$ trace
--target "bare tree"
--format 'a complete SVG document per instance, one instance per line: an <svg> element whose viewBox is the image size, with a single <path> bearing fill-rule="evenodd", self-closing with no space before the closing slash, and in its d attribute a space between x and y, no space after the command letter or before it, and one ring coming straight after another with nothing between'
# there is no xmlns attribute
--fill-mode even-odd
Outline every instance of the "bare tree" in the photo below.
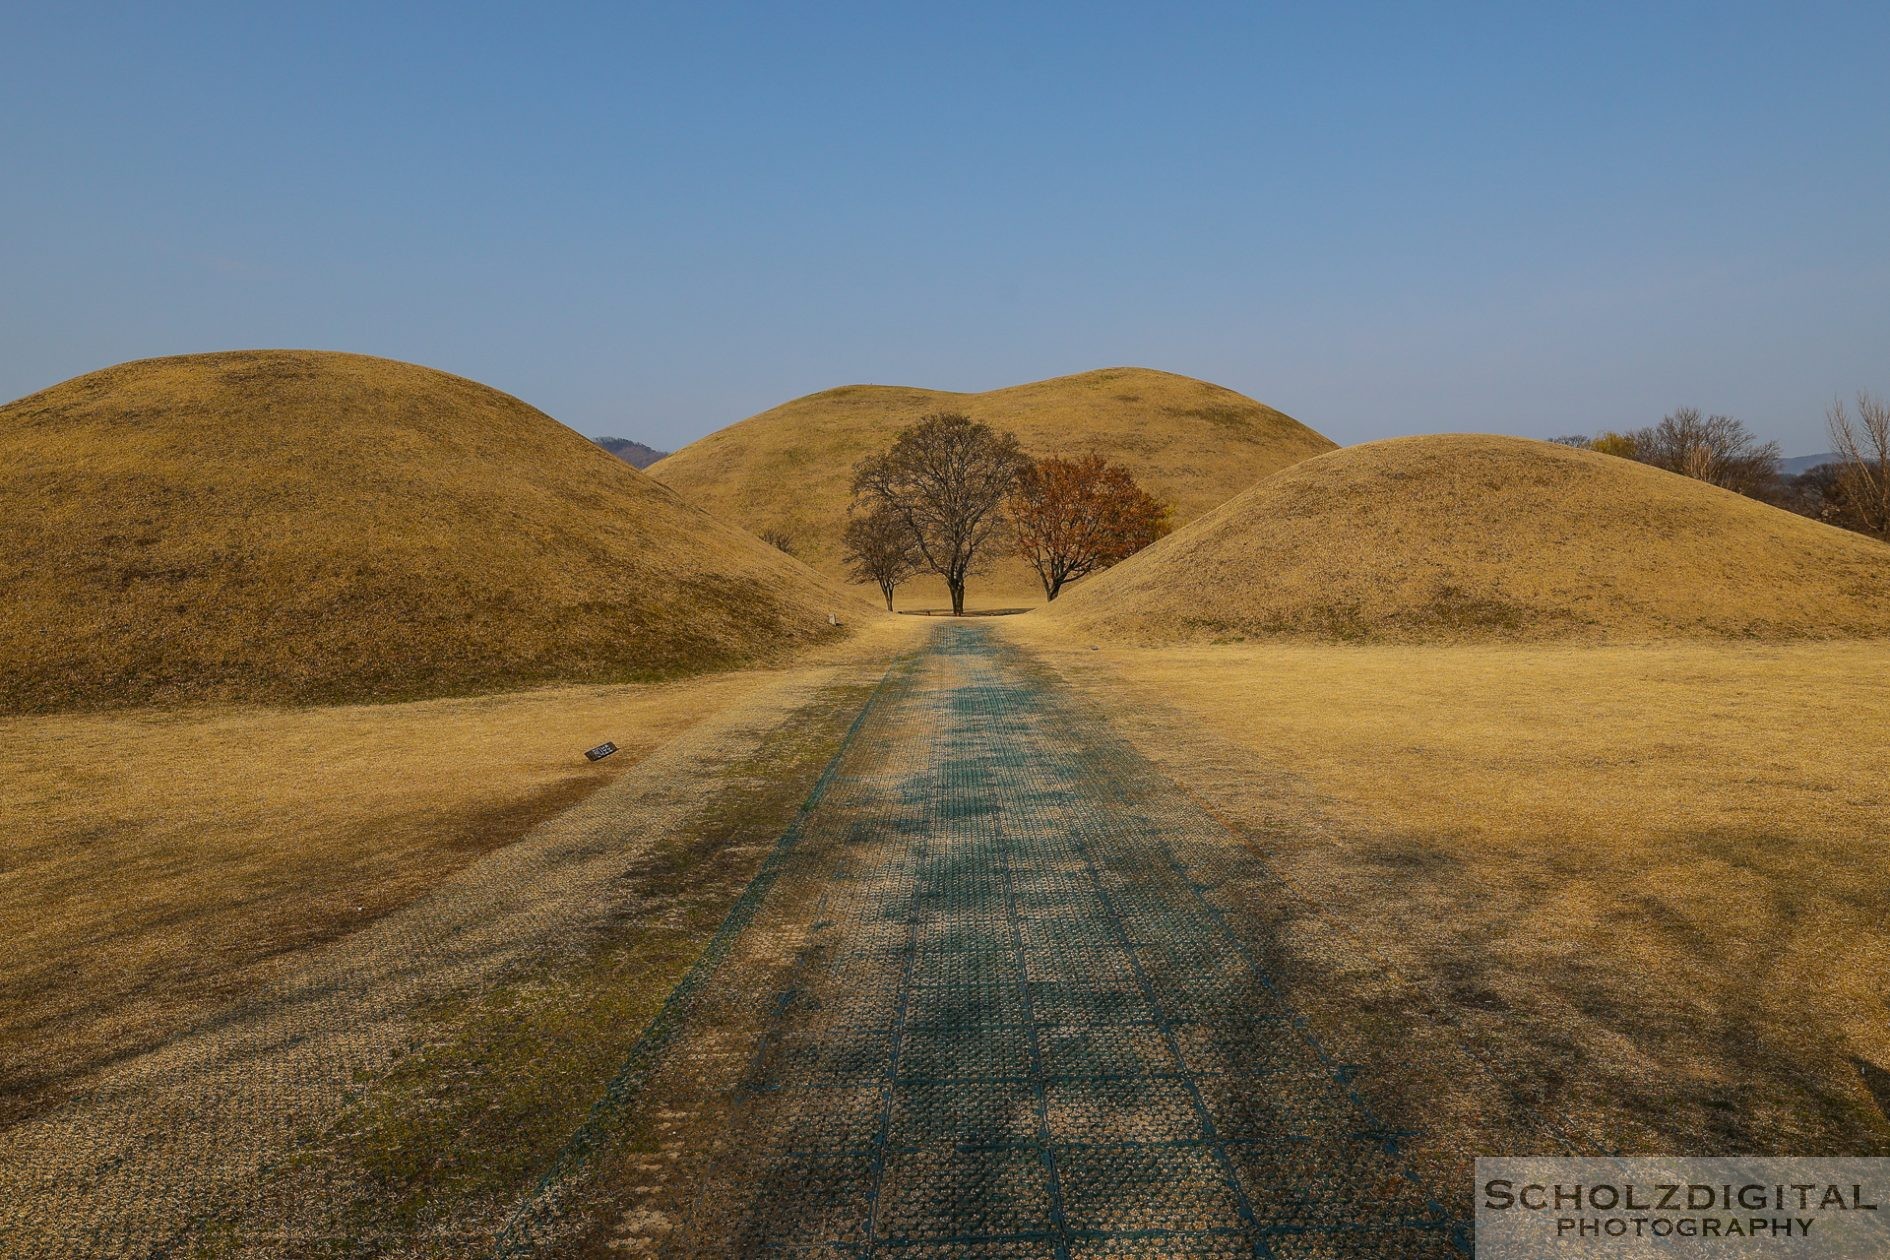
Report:
<svg viewBox="0 0 1890 1260"><path fill-rule="evenodd" d="M1141 489L1127 469L1107 462L1100 454L1093 454L1072 460L1055 457L1040 459L1022 469L1007 505L1017 549L1038 574L1048 600L1054 601L1065 583L1113 565L1159 538L1168 529L1168 509Z"/></svg>
<svg viewBox="0 0 1890 1260"><path fill-rule="evenodd" d="M988 560L988 543L1003 521L1000 509L1025 459L1013 434L999 433L961 413L934 413L902 431L886 454L865 458L855 467L855 499L866 509L884 508L904 523L924 565L945 580L955 616L963 613L966 578Z"/></svg>
<svg viewBox="0 0 1890 1260"><path fill-rule="evenodd" d="M1641 429L1630 435L1635 459L1753 497L1761 497L1776 477L1780 450L1776 442L1760 442L1740 421L1723 415L1703 415L1697 408L1678 408L1654 427Z"/></svg>
<svg viewBox="0 0 1890 1260"><path fill-rule="evenodd" d="M1838 490L1843 506L1862 531L1890 539L1890 404L1861 391L1856 398L1858 414L1854 422L1843 400L1837 401L1827 413L1829 435L1839 457Z"/></svg>
<svg viewBox="0 0 1890 1260"><path fill-rule="evenodd" d="M759 536L761 540L776 548L783 553L791 556L795 554L793 539L783 530L771 527L762 531Z"/></svg>
<svg viewBox="0 0 1890 1260"><path fill-rule="evenodd" d="M875 583L883 593L888 612L893 611L894 591L897 585L916 571L920 559L912 533L903 519L883 506L877 506L869 510L851 514L843 535L844 558L855 581Z"/></svg>

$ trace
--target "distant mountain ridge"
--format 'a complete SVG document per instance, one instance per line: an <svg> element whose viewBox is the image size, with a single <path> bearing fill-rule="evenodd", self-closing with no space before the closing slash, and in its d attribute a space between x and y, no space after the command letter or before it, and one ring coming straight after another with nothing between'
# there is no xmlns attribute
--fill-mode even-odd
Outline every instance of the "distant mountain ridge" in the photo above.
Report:
<svg viewBox="0 0 1890 1260"><path fill-rule="evenodd" d="M1799 475L1822 465L1841 462L1841 456L1833 451L1824 453L1781 458L1778 462L1778 471L1783 475Z"/></svg>
<svg viewBox="0 0 1890 1260"><path fill-rule="evenodd" d="M669 452L658 450L638 441L619 437L600 437L592 440L599 446L638 469L642 469L667 456Z"/></svg>

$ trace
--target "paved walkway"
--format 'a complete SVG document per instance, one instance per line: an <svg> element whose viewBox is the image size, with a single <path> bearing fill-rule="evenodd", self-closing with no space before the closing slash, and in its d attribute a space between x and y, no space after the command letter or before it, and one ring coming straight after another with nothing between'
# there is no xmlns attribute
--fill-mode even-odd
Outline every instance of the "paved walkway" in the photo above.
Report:
<svg viewBox="0 0 1890 1260"><path fill-rule="evenodd" d="M783 992L706 1157L683 1161L688 1183L665 1212L624 1211L616 1245L673 1255L744 1255L778 1251L865 1256L1165 1256L1424 1257L1460 1254L1455 1225L1403 1161L1400 1134L1387 1131L1267 976L1231 888L1251 875L1252 856L988 626L941 626L930 653L885 691L823 792L808 832L828 836L828 866L798 972ZM519 1253L538 1232L528 1205L508 1238Z"/></svg>
<svg viewBox="0 0 1890 1260"><path fill-rule="evenodd" d="M902 1257L1434 1257L1460 1254L1460 1230L1405 1160L1410 1135L1389 1131L1268 976L1268 900L1279 888L1255 856L991 624L949 622L886 678L798 819L780 838L702 956L608 1081L598 1080L589 1116L529 1185L459 1194L385 1178L387 1165L325 1164L325 1136L355 1088L369 1091L414 1032L410 1006L558 960L621 918L649 912L633 879L641 853L700 813L701 794L730 790L714 769L759 735L734 718L651 761L645 785L605 795L457 876L424 901L329 949L218 1025L127 1065L92 1094L9 1133L0 1157L0 1254L134 1256L592 1255ZM457 1152L453 1167L492 1166L477 1150ZM426 1152L392 1151L422 1169Z"/></svg>

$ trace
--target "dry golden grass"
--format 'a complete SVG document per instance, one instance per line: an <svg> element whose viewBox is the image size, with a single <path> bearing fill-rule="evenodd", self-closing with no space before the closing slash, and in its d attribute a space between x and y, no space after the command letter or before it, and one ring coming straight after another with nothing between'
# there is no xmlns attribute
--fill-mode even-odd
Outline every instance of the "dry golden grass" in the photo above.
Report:
<svg viewBox="0 0 1890 1260"><path fill-rule="evenodd" d="M7 1046L0 1119L102 1063L159 1044L306 949L354 930L416 898L462 867L639 765L645 756L711 714L747 700L777 674L749 671L657 684L551 689L484 698L294 710L209 710L0 718L0 815L9 821L0 841L0 937L8 941L8 964L0 978L0 1043ZM580 754L608 738L623 751L594 765Z"/></svg>
<svg viewBox="0 0 1890 1260"><path fill-rule="evenodd" d="M1263 846L1312 912L1372 965L1417 983L1451 1033L1564 1129L1600 1147L1712 1152L1758 1149L1806 1154L1890 1150L1890 888L1881 877L1890 789L1890 643L1376 646L1285 644L1091 650L1055 622L1033 617L1007 624L1121 721L1139 745ZM1390 1063L1410 1052L1382 1046Z"/></svg>
<svg viewBox="0 0 1890 1260"><path fill-rule="evenodd" d="M785 650L833 636L827 612L851 607L845 595L758 541L710 518L600 448L520 401L470 381L412 365L354 355L262 350L138 361L68 381L0 409L0 713L217 699L297 703L464 694L556 681L633 681L780 657Z"/></svg>
<svg viewBox="0 0 1890 1260"><path fill-rule="evenodd" d="M1155 642L1282 636L1374 641L1838 637L1890 634L1890 547L1673 474L1615 457L1517 438L1449 435L1395 439L1332 452L1275 475L1109 572L1075 588L1050 609L1075 632Z"/></svg>
<svg viewBox="0 0 1890 1260"><path fill-rule="evenodd" d="M844 577L840 541L856 461L888 447L898 430L930 411L956 410L1018 435L1026 451L1037 455L1099 453L1129 466L1147 489L1172 507L1176 523L1187 522L1272 472L1333 448L1333 443L1290 417L1232 391L1191 378L1139 368L1116 367L977 394L870 385L841 387L796 399L703 438L649 468L651 475L718 517L758 534L768 528L792 538L796 553L825 574ZM1011 559L969 587L978 606L1041 602L1041 588L1023 563ZM899 591L901 608L942 603L943 583L917 579Z"/></svg>

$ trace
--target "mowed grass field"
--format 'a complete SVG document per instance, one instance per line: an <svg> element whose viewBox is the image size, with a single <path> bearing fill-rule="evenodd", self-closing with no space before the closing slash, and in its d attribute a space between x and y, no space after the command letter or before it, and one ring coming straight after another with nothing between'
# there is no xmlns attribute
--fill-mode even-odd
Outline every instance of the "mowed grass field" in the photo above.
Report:
<svg viewBox="0 0 1890 1260"><path fill-rule="evenodd" d="M93 1070L161 1044L298 961L302 954L408 904L466 866L623 776L635 776L646 757L711 716L766 699L774 685L819 673L841 658L873 660L910 636L911 621L876 618L851 644L805 654L790 668L717 674L665 683L553 688L476 698L296 709L217 707L0 718L0 931L9 947L0 989L0 1125L49 1105ZM607 739L622 751L593 765L581 753Z"/></svg>
<svg viewBox="0 0 1890 1260"><path fill-rule="evenodd" d="M1443 646L1295 644L1093 648L1059 624L1030 617L1005 626L1089 694L1149 754L1264 851L1303 900L1301 950L1350 953L1372 978L1325 994L1332 1026L1356 1032L1360 1056L1405 1061L1420 1038L1408 1022L1373 1031L1370 1013L1348 1007L1343 988L1370 988L1382 974L1420 994L1417 1006L1577 1141L1599 1150L1890 1153L1890 886L1882 878L1890 804L1890 640L1770 644L1680 643ZM1430 1100L1444 1120L1449 1084ZM1330 955L1306 974L1331 975Z"/></svg>

